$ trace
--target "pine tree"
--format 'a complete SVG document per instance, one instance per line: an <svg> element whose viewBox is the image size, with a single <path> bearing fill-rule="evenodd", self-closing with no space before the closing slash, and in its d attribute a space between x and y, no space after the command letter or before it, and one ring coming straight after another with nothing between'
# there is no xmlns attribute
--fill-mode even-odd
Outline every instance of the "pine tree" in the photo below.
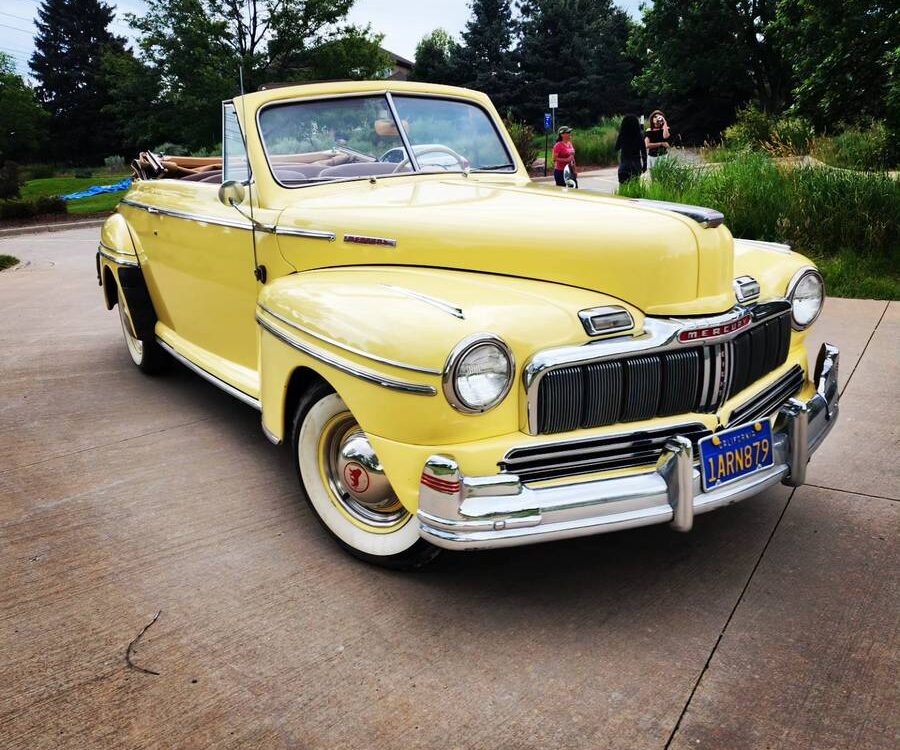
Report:
<svg viewBox="0 0 900 750"><path fill-rule="evenodd" d="M451 63L455 71L455 76L462 84L488 94L499 109L503 111L514 102L515 65L511 51L514 38L514 26L510 0L473 0L471 7L472 14L462 34L462 45L458 47Z"/></svg>
<svg viewBox="0 0 900 750"><path fill-rule="evenodd" d="M595 123L599 116L627 112L635 103L630 85L637 68L635 59L626 51L632 25L624 11L612 4L611 0L520 0L520 42L516 52L519 65L519 110L529 122L536 123L547 106L547 94L559 93L560 108L559 115L566 124L588 125Z"/></svg>
<svg viewBox="0 0 900 750"><path fill-rule="evenodd" d="M109 95L101 80L101 58L106 49L124 50L124 40L112 35L108 28L114 17L112 8L99 0L43 0L38 12L35 51L30 61L31 70L39 83L37 93L42 104L50 112L50 155L55 158L81 163L95 163L119 150L111 128L100 115L100 111L109 101Z"/></svg>

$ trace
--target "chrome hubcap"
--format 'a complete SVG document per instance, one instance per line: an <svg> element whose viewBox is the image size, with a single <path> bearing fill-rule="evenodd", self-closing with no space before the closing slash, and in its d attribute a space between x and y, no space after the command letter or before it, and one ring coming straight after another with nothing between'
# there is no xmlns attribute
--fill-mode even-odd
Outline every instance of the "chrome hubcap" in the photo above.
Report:
<svg viewBox="0 0 900 750"><path fill-rule="evenodd" d="M336 498L349 514L364 523L376 526L391 526L406 518L407 512L393 491L380 462L369 440L351 415L347 414L336 418L326 427L321 443L324 454L325 471L330 488Z"/></svg>

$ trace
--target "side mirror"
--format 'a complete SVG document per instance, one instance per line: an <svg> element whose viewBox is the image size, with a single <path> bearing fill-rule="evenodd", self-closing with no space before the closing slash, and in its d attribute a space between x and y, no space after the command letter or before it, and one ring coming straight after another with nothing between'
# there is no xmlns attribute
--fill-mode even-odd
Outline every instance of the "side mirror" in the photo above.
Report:
<svg viewBox="0 0 900 750"><path fill-rule="evenodd" d="M226 206L231 207L243 203L245 198L245 190L244 186L240 181L234 180L230 180L225 182L219 187L218 194L219 201Z"/></svg>

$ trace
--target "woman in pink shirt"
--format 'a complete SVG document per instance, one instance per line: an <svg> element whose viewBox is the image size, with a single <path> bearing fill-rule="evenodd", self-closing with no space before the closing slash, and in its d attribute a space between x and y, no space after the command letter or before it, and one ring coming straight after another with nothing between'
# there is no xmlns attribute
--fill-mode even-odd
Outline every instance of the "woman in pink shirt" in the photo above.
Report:
<svg viewBox="0 0 900 750"><path fill-rule="evenodd" d="M577 181L575 155L575 149L571 139L572 131L570 127L564 126L559 128L557 141L553 148L554 170L554 176L556 185L566 187L564 172L567 165L571 168L572 177Z"/></svg>

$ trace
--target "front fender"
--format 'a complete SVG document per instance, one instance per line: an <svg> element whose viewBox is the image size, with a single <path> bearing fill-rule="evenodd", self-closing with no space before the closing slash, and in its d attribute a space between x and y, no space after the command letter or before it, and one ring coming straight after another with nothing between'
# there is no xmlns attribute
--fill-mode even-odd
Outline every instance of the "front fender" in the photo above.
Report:
<svg viewBox="0 0 900 750"><path fill-rule="evenodd" d="M408 444L437 445L487 438L519 431L522 367L537 349L589 341L577 312L610 303L628 308L638 328L644 323L639 310L600 293L551 283L502 276L436 269L367 266L302 272L279 279L262 290L257 313L261 329L261 396L265 428L277 439L285 439L285 396L295 369L308 367L333 385L367 433ZM485 414L463 414L452 407L443 393L442 375L449 353L463 339L478 332L498 335L511 347L515 360L514 388L501 404Z"/></svg>
<svg viewBox="0 0 900 750"><path fill-rule="evenodd" d="M735 259L734 266L735 276L749 275L760 283L760 299L767 299L785 297L788 285L801 268L817 267L810 259L791 250L789 246L777 243L739 239L735 239ZM809 330L792 332L792 342L796 344L804 341Z"/></svg>

